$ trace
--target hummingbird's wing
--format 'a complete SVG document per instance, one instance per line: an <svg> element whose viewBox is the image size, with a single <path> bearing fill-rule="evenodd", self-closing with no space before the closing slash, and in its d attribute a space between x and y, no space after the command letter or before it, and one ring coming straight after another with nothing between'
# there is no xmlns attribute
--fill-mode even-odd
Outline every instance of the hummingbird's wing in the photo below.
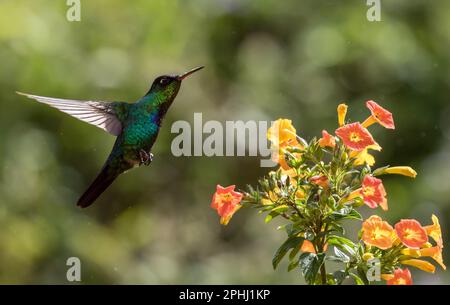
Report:
<svg viewBox="0 0 450 305"><path fill-rule="evenodd" d="M19 94L48 105L68 114L78 119L98 127L108 132L113 135L118 136L122 130L122 123L118 116L121 114L116 113L119 104L127 104L120 102L86 101L63 99L40 96L17 92Z"/></svg>

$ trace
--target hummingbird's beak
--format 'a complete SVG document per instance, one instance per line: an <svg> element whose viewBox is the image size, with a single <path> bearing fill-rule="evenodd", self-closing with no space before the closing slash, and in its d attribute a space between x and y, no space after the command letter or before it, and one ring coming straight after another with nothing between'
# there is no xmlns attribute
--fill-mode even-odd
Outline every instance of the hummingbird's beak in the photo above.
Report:
<svg viewBox="0 0 450 305"><path fill-rule="evenodd" d="M200 67L195 68L189 71L177 76L177 80L181 80L180 81L184 79L195 72L196 72L204 68L204 66L200 66Z"/></svg>

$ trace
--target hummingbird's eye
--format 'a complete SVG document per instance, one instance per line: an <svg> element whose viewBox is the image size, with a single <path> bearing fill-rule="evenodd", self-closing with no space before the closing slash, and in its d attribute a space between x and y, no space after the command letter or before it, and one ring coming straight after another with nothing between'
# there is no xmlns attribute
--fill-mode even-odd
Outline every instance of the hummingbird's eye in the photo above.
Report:
<svg viewBox="0 0 450 305"><path fill-rule="evenodd" d="M169 84L170 83L170 79L168 78L162 77L164 78L161 78L159 83L164 86Z"/></svg>

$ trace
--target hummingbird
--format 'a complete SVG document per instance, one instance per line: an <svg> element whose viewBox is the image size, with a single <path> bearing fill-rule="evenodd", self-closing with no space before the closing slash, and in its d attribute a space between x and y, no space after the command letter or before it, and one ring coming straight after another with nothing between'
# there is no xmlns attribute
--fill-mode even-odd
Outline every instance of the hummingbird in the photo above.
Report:
<svg viewBox="0 0 450 305"><path fill-rule="evenodd" d="M152 148L157 138L163 120L168 110L178 93L182 80L197 71L201 70L204 66L201 66L179 75L163 75L156 78L147 93L135 103L96 101L88 101L64 99L40 96L18 92L17 93L53 107L78 119L98 127L117 137L111 152L97 177L78 200L77 205L83 208L90 206L112 183L119 175L131 169L144 165L148 166L153 160Z"/></svg>

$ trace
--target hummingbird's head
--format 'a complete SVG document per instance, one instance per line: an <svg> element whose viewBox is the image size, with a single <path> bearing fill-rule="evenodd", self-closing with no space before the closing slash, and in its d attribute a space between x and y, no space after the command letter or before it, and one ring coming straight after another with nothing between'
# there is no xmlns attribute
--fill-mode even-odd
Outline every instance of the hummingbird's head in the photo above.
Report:
<svg viewBox="0 0 450 305"><path fill-rule="evenodd" d="M204 67L201 66L179 75L165 75L157 77L153 82L148 94L152 93L161 94L164 100L167 101L172 102L176 96L178 92L181 85L181 81L193 73L202 69Z"/></svg>

